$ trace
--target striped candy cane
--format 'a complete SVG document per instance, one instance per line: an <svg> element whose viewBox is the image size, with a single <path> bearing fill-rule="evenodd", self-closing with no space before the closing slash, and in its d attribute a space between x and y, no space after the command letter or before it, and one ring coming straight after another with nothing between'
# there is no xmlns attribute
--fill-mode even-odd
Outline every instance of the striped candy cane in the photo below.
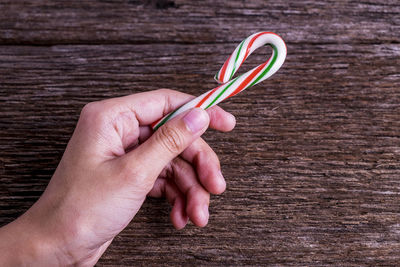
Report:
<svg viewBox="0 0 400 267"><path fill-rule="evenodd" d="M156 130L162 125L171 119L185 111L195 107L207 109L236 94L268 78L278 71L284 62L287 51L284 41L277 35L271 32L259 32L248 37L239 44L214 77L221 85L203 94L178 108L152 124L153 129ZM233 79L232 78L242 64L253 51L267 44L273 48L272 56L264 63Z"/></svg>

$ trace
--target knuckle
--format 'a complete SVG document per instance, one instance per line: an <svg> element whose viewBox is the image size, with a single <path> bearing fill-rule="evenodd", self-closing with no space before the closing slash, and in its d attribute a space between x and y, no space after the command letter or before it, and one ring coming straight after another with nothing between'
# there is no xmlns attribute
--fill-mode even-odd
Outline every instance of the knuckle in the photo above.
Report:
<svg viewBox="0 0 400 267"><path fill-rule="evenodd" d="M181 171L182 171L186 170L186 166L184 161L180 158L178 157L176 158L171 162L171 166L174 172Z"/></svg>
<svg viewBox="0 0 400 267"><path fill-rule="evenodd" d="M101 126L107 121L105 109L103 103L98 101L99 102L91 102L85 105L82 110L80 115L80 119L86 124Z"/></svg>
<svg viewBox="0 0 400 267"><path fill-rule="evenodd" d="M169 126L167 124L163 126L157 131L159 133L156 135L158 140L158 144L159 143L169 152L174 154L179 153L183 150L184 146L184 137L182 133L177 129Z"/></svg>
<svg viewBox="0 0 400 267"><path fill-rule="evenodd" d="M102 106L100 102L90 102L84 106L81 112L80 117L86 120L92 120L97 119L101 116L103 112L101 111L104 110L100 107Z"/></svg>
<svg viewBox="0 0 400 267"><path fill-rule="evenodd" d="M91 115L96 111L98 104L97 106L97 102L89 102L91 103L87 103L82 109L81 113L81 117L86 117Z"/></svg>

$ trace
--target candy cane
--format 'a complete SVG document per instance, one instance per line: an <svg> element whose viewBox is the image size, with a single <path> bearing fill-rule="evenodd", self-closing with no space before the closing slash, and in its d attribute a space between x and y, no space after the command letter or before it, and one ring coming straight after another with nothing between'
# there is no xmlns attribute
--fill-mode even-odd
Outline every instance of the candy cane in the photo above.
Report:
<svg viewBox="0 0 400 267"><path fill-rule="evenodd" d="M278 71L284 62L286 56L287 50L286 46L281 37L271 32L259 32L248 37L239 44L215 76L215 79L222 84L192 100L163 117L152 124L153 129L156 130L169 120L189 109L196 107L207 109L236 94L268 78ZM232 78L242 64L253 51L266 44L269 44L273 50L271 57L264 63L233 79Z"/></svg>

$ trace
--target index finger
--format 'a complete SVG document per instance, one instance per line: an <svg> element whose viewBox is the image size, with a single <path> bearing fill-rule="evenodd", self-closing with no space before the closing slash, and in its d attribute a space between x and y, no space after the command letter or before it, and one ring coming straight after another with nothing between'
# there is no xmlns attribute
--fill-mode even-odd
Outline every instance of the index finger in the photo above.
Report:
<svg viewBox="0 0 400 267"><path fill-rule="evenodd" d="M164 116L182 105L195 97L188 94L168 89L160 89L155 91L145 92L139 93L121 97L111 99L105 101L112 101L112 104L118 106L123 109L127 108L135 114L137 119L142 126L149 125L158 119Z"/></svg>

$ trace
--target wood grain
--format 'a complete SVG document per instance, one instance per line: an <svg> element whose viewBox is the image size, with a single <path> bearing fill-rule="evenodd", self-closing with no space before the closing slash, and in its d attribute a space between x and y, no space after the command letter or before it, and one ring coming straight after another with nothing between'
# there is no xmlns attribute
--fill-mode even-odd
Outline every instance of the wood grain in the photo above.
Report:
<svg viewBox="0 0 400 267"><path fill-rule="evenodd" d="M221 105L237 116L237 128L231 133L206 132L205 138L220 156L228 190L222 196L212 196L210 224L202 230L191 226L182 231L173 230L168 218L169 207L163 200L149 199L130 225L118 236L97 265L119 265L306 266L396 266L400 260L400 6L398 1L114 1L18 1L2 0L0 7L0 226L12 221L37 200L54 171L77 121L80 110L85 103L96 100L166 87L197 95L216 86L212 77L238 42L249 34L264 29L278 32L288 43L288 58L282 69L269 80L236 96ZM248 69L261 61L270 50L264 49L251 56L243 68Z"/></svg>

